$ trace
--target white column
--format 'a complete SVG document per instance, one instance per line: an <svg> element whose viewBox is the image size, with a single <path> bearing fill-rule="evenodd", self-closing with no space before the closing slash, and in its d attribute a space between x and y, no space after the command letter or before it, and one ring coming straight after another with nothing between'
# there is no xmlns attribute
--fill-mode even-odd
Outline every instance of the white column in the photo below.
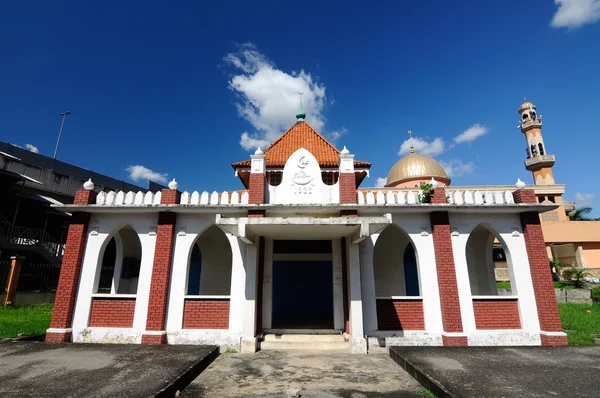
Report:
<svg viewBox="0 0 600 398"><path fill-rule="evenodd" d="M251 353L256 352L257 346L257 342L255 334L257 313L256 314L257 288L257 266L258 248L256 244L246 246L246 256L244 264L246 277L245 282L244 312L241 348L242 353Z"/></svg>
<svg viewBox="0 0 600 398"><path fill-rule="evenodd" d="M246 271L244 267L244 261L246 254L246 244L233 235L228 233L226 235L231 247L232 253L232 269L231 278L230 301L229 328L230 336L241 336L243 331L244 310L245 302L245 291Z"/></svg>
<svg viewBox="0 0 600 398"><path fill-rule="evenodd" d="M362 302L361 283L360 266L360 257L358 244L351 243L349 238L349 253L348 257L349 263L349 288L350 310L350 334L351 332L350 349L350 353L367 353L366 340L364 336Z"/></svg>
<svg viewBox="0 0 600 398"><path fill-rule="evenodd" d="M262 314L262 329L272 329L272 308L273 286L273 239L265 238L265 260L263 276Z"/></svg>
<svg viewBox="0 0 600 398"><path fill-rule="evenodd" d="M332 256L333 278L333 293L334 315L334 328L337 330L345 330L344 320L343 295L343 278L342 273L341 250L341 243L340 239L332 239Z"/></svg>
<svg viewBox="0 0 600 398"><path fill-rule="evenodd" d="M374 248L379 234L375 234L360 243L360 261L362 306L364 321L364 330L367 335L377 330L378 326L377 322L376 297L373 261Z"/></svg>
<svg viewBox="0 0 600 398"><path fill-rule="evenodd" d="M573 244L573 245L575 249L575 255L577 267L585 267L586 265L584 254L583 246L580 244Z"/></svg>
<svg viewBox="0 0 600 398"><path fill-rule="evenodd" d="M520 229L512 233L500 233L501 239L503 239L508 250L506 252L511 283L512 296L518 296L519 309L522 329L536 332L540 330L537 308L531 275L526 246L522 231Z"/></svg>

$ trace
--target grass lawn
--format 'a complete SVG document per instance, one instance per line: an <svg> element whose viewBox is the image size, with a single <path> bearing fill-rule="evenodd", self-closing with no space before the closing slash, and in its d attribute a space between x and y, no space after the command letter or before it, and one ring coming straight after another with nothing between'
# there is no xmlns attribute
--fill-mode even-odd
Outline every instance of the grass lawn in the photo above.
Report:
<svg viewBox="0 0 600 398"><path fill-rule="evenodd" d="M573 284L572 284L568 282L554 282L554 288L572 289L574 288ZM510 281L498 281L496 282L497 288L503 288L507 289L512 287L511 286ZM600 296L600 290L598 293L599 293Z"/></svg>
<svg viewBox="0 0 600 398"><path fill-rule="evenodd" d="M52 304L46 304L35 306L26 306L14 308L11 307L5 308L0 307L0 338L10 338L27 336L43 334L49 326L51 318L53 306Z"/></svg>
<svg viewBox="0 0 600 398"><path fill-rule="evenodd" d="M594 334L600 335L600 303L595 303L591 305L575 303L558 303L563 330L567 333L569 345L582 345L593 344Z"/></svg>

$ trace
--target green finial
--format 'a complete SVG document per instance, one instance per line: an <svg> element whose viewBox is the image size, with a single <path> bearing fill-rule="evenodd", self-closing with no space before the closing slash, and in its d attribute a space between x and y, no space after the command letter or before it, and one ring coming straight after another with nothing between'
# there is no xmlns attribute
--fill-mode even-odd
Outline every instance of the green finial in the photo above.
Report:
<svg viewBox="0 0 600 398"><path fill-rule="evenodd" d="M300 95L300 107L299 111L296 115L297 121L304 121L304 120L306 116L305 112L303 111L302 96L305 93L299 92L298 93L299 97Z"/></svg>

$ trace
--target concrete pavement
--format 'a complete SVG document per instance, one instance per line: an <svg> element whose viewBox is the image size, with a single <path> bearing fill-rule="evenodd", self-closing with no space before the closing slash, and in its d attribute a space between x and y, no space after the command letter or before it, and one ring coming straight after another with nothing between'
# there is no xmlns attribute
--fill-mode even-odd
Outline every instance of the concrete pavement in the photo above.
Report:
<svg viewBox="0 0 600 398"><path fill-rule="evenodd" d="M446 397L502 397L506 398L541 397L600 397L600 387L598 383L600 372L600 346L566 346L564 347L390 347L390 354L393 359L439 398Z"/></svg>
<svg viewBox="0 0 600 398"><path fill-rule="evenodd" d="M57 344L38 342L25 342L3 341L0 345L0 397L87 397L92 398L174 396L176 390L181 389L207 366L219 352L217 346L132 345L96 344Z"/></svg>

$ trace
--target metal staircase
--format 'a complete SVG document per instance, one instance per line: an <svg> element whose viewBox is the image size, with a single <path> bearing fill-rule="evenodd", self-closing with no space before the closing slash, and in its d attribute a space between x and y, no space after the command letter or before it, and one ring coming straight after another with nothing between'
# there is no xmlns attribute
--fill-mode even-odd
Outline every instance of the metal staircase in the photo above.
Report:
<svg viewBox="0 0 600 398"><path fill-rule="evenodd" d="M36 252L52 263L58 264L61 263L64 252L64 244L45 231L40 229L15 226L0 213L0 246L5 249L16 250L22 250L24 249Z"/></svg>

